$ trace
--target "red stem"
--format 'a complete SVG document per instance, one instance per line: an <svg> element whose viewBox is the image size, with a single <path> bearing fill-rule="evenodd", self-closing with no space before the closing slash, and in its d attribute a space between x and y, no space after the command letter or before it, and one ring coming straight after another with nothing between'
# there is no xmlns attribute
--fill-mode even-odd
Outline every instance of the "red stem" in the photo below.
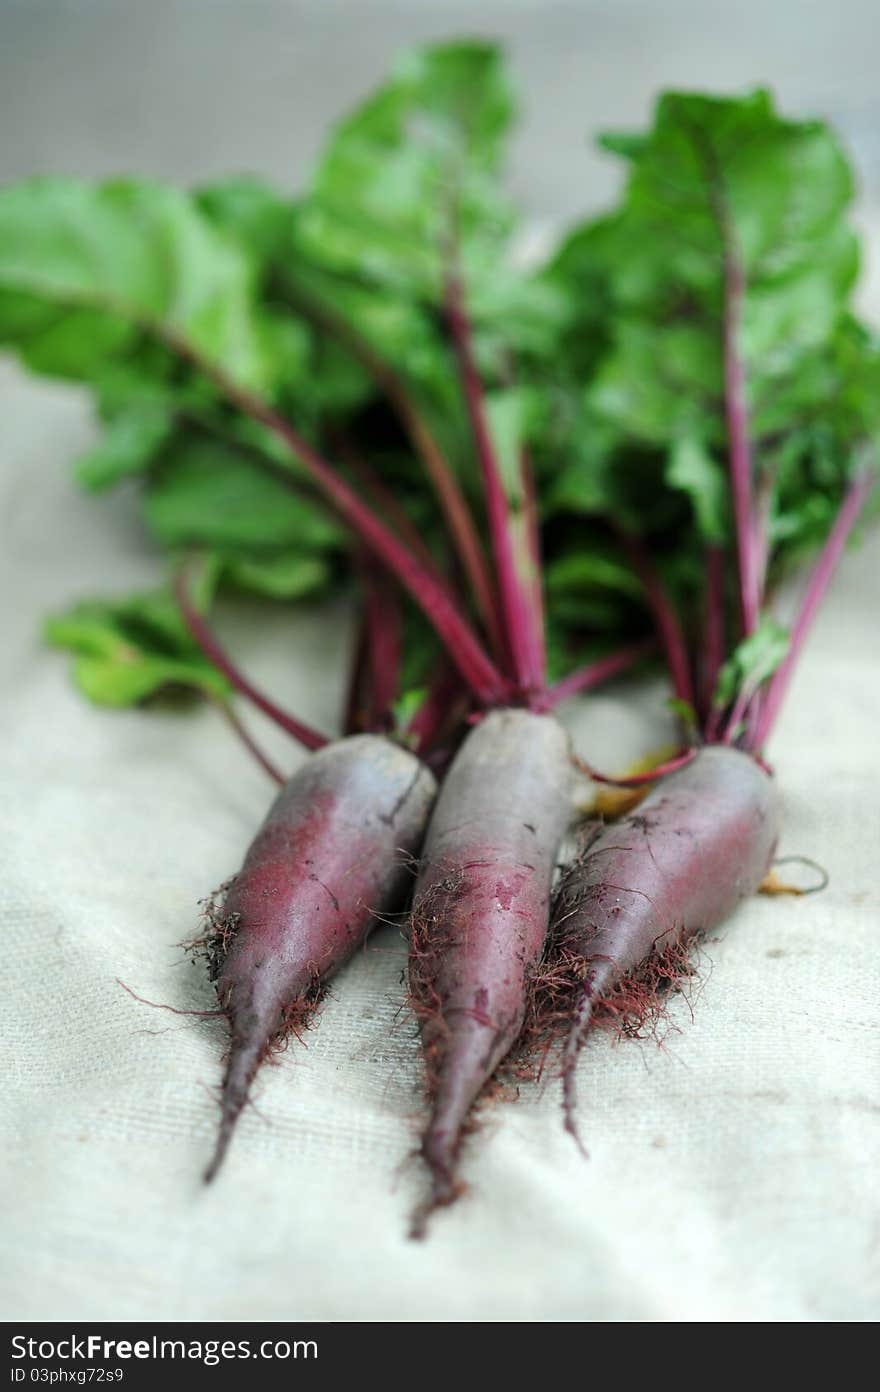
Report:
<svg viewBox="0 0 880 1392"><path fill-rule="evenodd" d="M367 458L355 448L349 439L341 435L334 442L340 458L354 476L358 484L369 497L379 513L396 533L424 568L432 573L440 584L446 582L426 544L404 508Z"/></svg>
<svg viewBox="0 0 880 1392"><path fill-rule="evenodd" d="M848 489L827 540L810 577L792 632L787 655L771 678L751 740L752 748L760 750L771 733L808 633L833 576L849 537L876 481L874 472L865 472L855 478Z"/></svg>
<svg viewBox="0 0 880 1392"><path fill-rule="evenodd" d="M438 669L425 699L407 727L407 735L414 743L416 752L423 756L432 749L441 735L455 721L456 709L462 694L461 683L452 665L444 660Z"/></svg>
<svg viewBox="0 0 880 1392"><path fill-rule="evenodd" d="M611 786L623 788L637 788L653 782L688 765L697 757L698 749L692 748L644 773L622 778L616 778L602 774L581 758L574 756L573 761L578 768L594 781Z"/></svg>
<svg viewBox="0 0 880 1392"><path fill-rule="evenodd" d="M746 719L747 728L744 742L745 746L751 749L753 745L755 731L760 720L766 695L766 687L760 688L755 691L749 706Z"/></svg>
<svg viewBox="0 0 880 1392"><path fill-rule="evenodd" d="M234 664L221 647L203 616L196 610L189 597L186 582L186 567L181 567L174 579L174 590L183 619L191 636L211 663L229 680L233 687L308 749L317 750L328 744L328 738L291 716L253 685Z"/></svg>
<svg viewBox="0 0 880 1392"><path fill-rule="evenodd" d="M642 658L649 655L656 647L655 639L651 638L630 645L580 668L547 689L541 698L534 704L533 709L540 711L551 710L560 702L581 692L592 689L631 667Z"/></svg>
<svg viewBox="0 0 880 1392"><path fill-rule="evenodd" d="M729 472L735 526L740 607L743 636L750 636L757 624L762 596L759 577L761 544L756 531L752 498L752 469L745 369L740 346L742 312L746 286L745 272L728 204L721 165L714 144L704 129L694 126L692 135L705 168L709 197L722 242L723 304L722 339L725 419L727 428Z"/></svg>
<svg viewBox="0 0 880 1392"><path fill-rule="evenodd" d="M364 571L366 603L365 620L371 696L371 725L375 728L387 729L391 727L393 703L399 695L402 660L402 619L398 591L385 572L368 557Z"/></svg>
<svg viewBox="0 0 880 1392"><path fill-rule="evenodd" d="M770 546L770 522L775 481L774 472L765 467L759 474L755 500L754 533L754 543L757 591L759 596L759 603L763 603L766 586Z"/></svg>
<svg viewBox="0 0 880 1392"><path fill-rule="evenodd" d="M386 397L422 460L446 522L450 538L470 587L477 612L494 648L500 652L500 640L491 578L472 513L452 469L422 415L411 398L403 380L377 352L334 311L306 292L294 286L293 295L306 314L332 334L363 367Z"/></svg>
<svg viewBox="0 0 880 1392"><path fill-rule="evenodd" d="M642 544L632 534L620 531L622 543L642 584L661 639L676 697L693 707L695 703L693 683L683 631L671 600L658 574Z"/></svg>
<svg viewBox="0 0 880 1392"><path fill-rule="evenodd" d="M716 204L723 244L724 282L723 342L725 414L728 434L730 477L735 526L743 635L748 637L756 628L761 601L759 577L759 546L752 500L752 471L745 371L740 349L742 307L745 290L745 276L728 214L719 194Z"/></svg>
<svg viewBox="0 0 880 1392"><path fill-rule="evenodd" d="M482 478L488 524L497 573L502 627L508 645L517 684L525 692L538 692L544 684L544 665L543 644L532 614L528 596L528 586L518 569L512 536L510 510L492 440L486 413L482 385L473 356L471 326L465 309L462 284L454 271L447 279L445 308L458 364L462 387L475 440Z"/></svg>
<svg viewBox="0 0 880 1392"><path fill-rule="evenodd" d="M283 786L287 780L263 752L246 728L231 705L221 698L216 698L215 703L227 720L233 730L245 747L263 769L278 785Z"/></svg>
<svg viewBox="0 0 880 1392"><path fill-rule="evenodd" d="M431 575L323 457L291 425L268 404L229 378L221 369L203 360L185 341L164 330L164 341L211 380L226 398L253 419L266 426L287 446L349 527L399 580L428 618L474 695L486 706L503 702L510 686L486 654L474 632L451 599L444 585Z"/></svg>
<svg viewBox="0 0 880 1392"><path fill-rule="evenodd" d="M367 681L369 674L367 648L367 620L363 607L359 617L346 694L342 726L345 735L362 732L369 728L370 718L370 703L367 689Z"/></svg>
<svg viewBox="0 0 880 1392"><path fill-rule="evenodd" d="M747 711L757 693L756 688L744 685L737 694L723 731L722 743L729 744L733 741L735 733L744 720Z"/></svg>
<svg viewBox="0 0 880 1392"><path fill-rule="evenodd" d="M540 664L540 687L546 684L546 652L545 611L542 579L543 573L539 514L536 481L530 452L524 446L520 453L520 471L523 499L522 524L524 529L527 559L522 568L529 581L528 590Z"/></svg>
<svg viewBox="0 0 880 1392"><path fill-rule="evenodd" d="M701 677L701 714L708 733L708 727L713 720L713 699L724 658L725 630L725 555L723 547L714 544L705 549L705 575L706 579L703 645L703 659Z"/></svg>

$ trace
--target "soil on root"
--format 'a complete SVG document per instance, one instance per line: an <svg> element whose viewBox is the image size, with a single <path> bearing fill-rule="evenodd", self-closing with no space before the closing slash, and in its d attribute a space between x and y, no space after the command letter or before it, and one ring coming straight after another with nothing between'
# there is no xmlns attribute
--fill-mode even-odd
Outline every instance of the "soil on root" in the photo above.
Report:
<svg viewBox="0 0 880 1392"><path fill-rule="evenodd" d="M199 930L195 936L181 944L192 963L204 963L209 981L214 983L219 979L237 931L240 914L224 914L223 905L237 877L233 876L199 902L200 920Z"/></svg>
<svg viewBox="0 0 880 1392"><path fill-rule="evenodd" d="M443 1013L437 982L446 954L453 941L453 935L448 926L453 919L454 906L464 884L464 872L455 872L433 885L413 907L410 918L410 932L407 1003L421 1033L425 1070L425 1085L429 1100L436 1096L437 1064L448 1029Z"/></svg>
<svg viewBox="0 0 880 1392"><path fill-rule="evenodd" d="M648 958L621 977L608 991L594 998L588 1029L602 1030L620 1040L652 1040L661 1046L673 1026L669 1014L670 997L681 994L691 1004L688 986L699 978L690 943L673 930ZM514 1076L520 1080L541 1080L553 1055L562 1055L571 1027L575 1009L596 963L562 942L555 945L533 976L526 1022L513 1062Z"/></svg>
<svg viewBox="0 0 880 1392"><path fill-rule="evenodd" d="M216 985L219 981L239 928L241 915L237 913L224 913L223 906L237 877L233 876L199 902L201 920L198 935L183 945L191 961L205 966L209 981ZM286 1051L292 1038L304 1045L303 1035L313 1022L326 994L326 984L316 969L307 990L285 1006L281 1022L273 1037L265 1045L260 1057L259 1066L274 1063L279 1055ZM218 1009L215 1014L225 1016L231 1025L229 1010L229 992L222 994L217 990ZM230 1039L221 1061L228 1063L234 1039Z"/></svg>

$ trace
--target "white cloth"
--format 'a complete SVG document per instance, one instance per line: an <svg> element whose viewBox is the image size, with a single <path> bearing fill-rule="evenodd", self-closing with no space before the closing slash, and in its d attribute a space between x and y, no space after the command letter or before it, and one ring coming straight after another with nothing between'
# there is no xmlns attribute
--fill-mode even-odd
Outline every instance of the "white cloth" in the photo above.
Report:
<svg viewBox="0 0 880 1392"><path fill-rule="evenodd" d="M461 1158L471 1193L436 1219L427 1244L406 1241L407 1218L426 1181L411 1152L420 1114L418 1043L401 1001L405 945L394 928L384 928L339 979L315 1029L262 1074L219 1181L205 1190L199 1176L213 1143L223 1027L142 1006L116 984L180 1008L211 1008L211 990L177 945L195 930L198 900L235 870L272 790L213 713L114 713L90 708L71 688L64 659L40 646L39 617L78 594L124 590L153 580L156 566L124 498L98 503L76 495L65 462L90 437L87 413L76 390L27 380L8 366L1 379L9 465L3 486L4 673L0 695L4 736L0 900L3 928L3 1308L6 1318L710 1320L859 1320L877 1316L878 1042L877 860L878 808L876 542L848 558L815 633L772 749L786 800L785 852L812 855L830 870L829 890L810 899L755 898L704 949L694 1015L677 999L665 1048L593 1038L580 1063L581 1114L592 1159L583 1161L561 1127L557 1086L524 1087L517 1103L493 1105ZM307 718L326 725L337 701L345 657L346 614L332 607L253 622L250 613L227 615L223 630L245 665ZM566 713L580 750L604 767L615 768L665 737L660 690L651 686L623 706L617 692L579 702ZM268 731L274 753L292 767L296 749Z"/></svg>

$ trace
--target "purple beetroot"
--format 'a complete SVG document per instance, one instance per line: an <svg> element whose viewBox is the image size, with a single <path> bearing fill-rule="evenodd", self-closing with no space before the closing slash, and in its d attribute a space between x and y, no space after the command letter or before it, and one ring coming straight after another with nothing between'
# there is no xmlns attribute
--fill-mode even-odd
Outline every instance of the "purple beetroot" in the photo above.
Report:
<svg viewBox="0 0 880 1392"><path fill-rule="evenodd" d="M231 1039L223 1089L221 1124L216 1149L204 1178L211 1180L219 1168L258 1067L281 1036L305 1022L324 985L362 943L379 916L402 908L436 787L433 775L421 761L383 736L366 734L342 739L311 755L307 763L282 788L224 899L215 922L226 951L217 982L218 1001L230 1020Z"/></svg>

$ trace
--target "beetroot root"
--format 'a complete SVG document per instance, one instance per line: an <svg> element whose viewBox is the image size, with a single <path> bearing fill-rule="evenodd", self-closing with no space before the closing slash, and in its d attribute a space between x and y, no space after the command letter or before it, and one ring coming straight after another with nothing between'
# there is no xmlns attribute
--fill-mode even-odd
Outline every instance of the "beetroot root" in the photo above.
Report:
<svg viewBox="0 0 880 1392"><path fill-rule="evenodd" d="M446 776L428 831L414 900L410 962L411 996L420 1021L432 1110L420 1149L433 1177L431 1198L416 1218L412 1234L420 1236L430 1211L453 1201L459 1191L454 1172L462 1133L472 1103L519 1035L524 1019L530 980L547 936L552 880L557 853L570 817L571 766L567 735L554 718L519 709L491 712L467 737Z"/></svg>
<svg viewBox="0 0 880 1392"><path fill-rule="evenodd" d="M217 986L218 998L230 1021L231 1039L222 1094L222 1116L215 1154L205 1174L206 1183L216 1174L260 1063L280 1035L304 1021L325 983L366 937L377 915L402 907L437 786L431 772L413 755L381 736L366 734L343 739L319 751L284 786L252 844L215 920L225 955Z"/></svg>
<svg viewBox="0 0 880 1392"><path fill-rule="evenodd" d="M554 903L550 968L570 983L563 993L562 1007L570 1022L562 1063L566 1126L575 1138L575 1069L578 1053L598 1003L618 986L626 974L684 944L696 934L716 926L758 888L769 867L780 832L780 805L775 783L750 755L728 747L708 746L691 763L660 781L633 813L601 831L567 870Z"/></svg>

